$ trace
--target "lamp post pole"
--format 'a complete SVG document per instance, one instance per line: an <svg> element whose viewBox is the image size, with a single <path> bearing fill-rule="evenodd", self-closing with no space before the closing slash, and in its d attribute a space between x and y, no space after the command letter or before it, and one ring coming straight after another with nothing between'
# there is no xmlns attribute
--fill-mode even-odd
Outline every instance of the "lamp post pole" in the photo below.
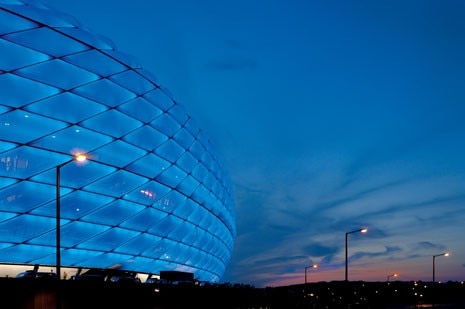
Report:
<svg viewBox="0 0 465 309"><path fill-rule="evenodd" d="M61 178L60 173L61 167L71 161L66 162L66 163L56 166L56 268L57 280L59 281L61 278L61 254L60 250L61 246L61 229L60 222L61 214L61 210L60 185L61 187L60 180Z"/></svg>
<svg viewBox="0 0 465 309"><path fill-rule="evenodd" d="M307 284L307 269L310 268L317 268L317 264L313 264L313 265L305 267L305 284Z"/></svg>
<svg viewBox="0 0 465 309"><path fill-rule="evenodd" d="M367 228L361 228L356 230L348 232L345 233L345 280L347 283L348 279L348 235L354 233L359 232L363 233L367 232Z"/></svg>
<svg viewBox="0 0 465 309"><path fill-rule="evenodd" d="M390 277L397 277L397 275L395 272L394 274L388 275L387 278L387 282L389 282Z"/></svg>
<svg viewBox="0 0 465 309"><path fill-rule="evenodd" d="M433 277L432 281L434 285L435 282L435 258L441 256L449 256L449 253L445 252L447 253L437 254L439 255L433 255Z"/></svg>
<svg viewBox="0 0 465 309"><path fill-rule="evenodd" d="M83 162L87 160L86 154L77 154L72 159L65 162L56 166L56 270L57 284L56 307L57 309L61 309L61 293L59 285L61 278L61 227L60 223L61 217L61 195L60 191L61 187L61 168L67 164L73 161Z"/></svg>

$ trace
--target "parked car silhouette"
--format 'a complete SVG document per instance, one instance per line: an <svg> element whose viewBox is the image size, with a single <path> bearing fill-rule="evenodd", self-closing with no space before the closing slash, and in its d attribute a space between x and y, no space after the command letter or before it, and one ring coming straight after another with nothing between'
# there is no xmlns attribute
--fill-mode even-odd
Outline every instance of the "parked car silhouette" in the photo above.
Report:
<svg viewBox="0 0 465 309"><path fill-rule="evenodd" d="M114 275L109 277L109 281L112 282L122 284L137 284L141 283L141 280L137 277L130 275L122 274L124 275Z"/></svg>
<svg viewBox="0 0 465 309"><path fill-rule="evenodd" d="M91 269L81 274L74 275L70 277L70 280L77 280L95 282L105 282L107 278L107 274L104 270L98 269Z"/></svg>
<svg viewBox="0 0 465 309"><path fill-rule="evenodd" d="M90 269L83 273L75 275L70 278L72 280L81 280L95 282L109 282L123 284L132 284L141 283L141 280L137 277L135 273L120 270L110 269Z"/></svg>
<svg viewBox="0 0 465 309"><path fill-rule="evenodd" d="M146 284L159 285L169 285L170 283L170 282L164 279L162 279L155 277L149 277L151 278L147 278L145 282Z"/></svg>
<svg viewBox="0 0 465 309"><path fill-rule="evenodd" d="M26 270L26 271L19 273L16 276L16 278L33 279L57 279L57 277L56 273L50 272L42 272L31 270Z"/></svg>

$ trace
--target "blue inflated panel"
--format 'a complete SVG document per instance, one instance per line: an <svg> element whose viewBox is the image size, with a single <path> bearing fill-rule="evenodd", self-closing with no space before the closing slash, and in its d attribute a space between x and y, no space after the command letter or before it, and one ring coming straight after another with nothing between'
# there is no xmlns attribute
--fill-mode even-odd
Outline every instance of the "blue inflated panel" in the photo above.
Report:
<svg viewBox="0 0 465 309"><path fill-rule="evenodd" d="M55 10L40 2L32 0L0 0L0 230L9 232L0 233L0 264L44 265L53 268L56 262L57 206L60 205L61 267L105 268L116 267L130 271L156 274L166 270L191 271L198 280L219 281L230 259L236 234L234 198L228 175L207 136L187 111L157 79L131 56L117 49L110 39L91 32L69 15ZM73 162L74 154L87 154L87 162Z"/></svg>

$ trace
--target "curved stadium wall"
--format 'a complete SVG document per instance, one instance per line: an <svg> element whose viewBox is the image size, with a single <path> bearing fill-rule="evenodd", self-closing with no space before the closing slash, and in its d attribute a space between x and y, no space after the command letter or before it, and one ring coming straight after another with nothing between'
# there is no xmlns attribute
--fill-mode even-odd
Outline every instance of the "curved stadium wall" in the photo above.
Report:
<svg viewBox="0 0 465 309"><path fill-rule="evenodd" d="M56 247L56 188L60 188L61 266L66 267L103 268L119 265L125 270L146 273L156 273L167 270L191 272L200 280L218 282L229 262L235 238L235 206L229 178L217 157L208 139L196 123L151 74L139 66L128 56L118 51L110 40L90 32L73 18L34 1L0 0L0 264L55 265ZM72 154L82 151L91 157L84 166L72 162ZM60 166L60 185L56 184L58 166Z"/></svg>

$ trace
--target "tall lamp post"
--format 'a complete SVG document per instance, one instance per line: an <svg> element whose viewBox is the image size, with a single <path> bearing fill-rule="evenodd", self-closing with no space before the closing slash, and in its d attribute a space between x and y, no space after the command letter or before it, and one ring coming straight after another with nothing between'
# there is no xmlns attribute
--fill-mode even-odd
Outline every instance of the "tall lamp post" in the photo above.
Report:
<svg viewBox="0 0 465 309"><path fill-rule="evenodd" d="M433 255L433 285L435 281L435 261L436 257L443 256L449 256L449 253L447 252L445 253L440 254L436 255Z"/></svg>
<svg viewBox="0 0 465 309"><path fill-rule="evenodd" d="M305 284L307 284L307 269L310 268L316 268L318 267L317 264L313 264L313 265L305 267Z"/></svg>
<svg viewBox="0 0 465 309"><path fill-rule="evenodd" d="M348 235L350 234L359 232L364 233L368 231L368 229L366 228L362 228L348 232L345 233L345 280L347 283L348 279Z"/></svg>
<svg viewBox="0 0 465 309"><path fill-rule="evenodd" d="M387 282L391 281L390 280L390 277L397 277L398 276L395 272L394 274L388 275L387 278Z"/></svg>
<svg viewBox="0 0 465 309"><path fill-rule="evenodd" d="M73 161L83 162L87 160L87 156L84 154L75 154L73 158L63 163L56 166L56 267L57 283L56 306L57 309L61 309L61 293L59 285L61 278L61 227L60 223L61 215L61 196L60 191L61 183L60 185L61 177L61 168L67 164Z"/></svg>
<svg viewBox="0 0 465 309"><path fill-rule="evenodd" d="M61 178L60 173L62 167L69 163L73 161L83 162L87 160L87 156L84 154L75 154L73 158L63 163L56 166L56 266L57 280L61 280L61 250L60 252L61 246L61 227L60 223L61 215L61 196L60 191L61 183L60 185Z"/></svg>

